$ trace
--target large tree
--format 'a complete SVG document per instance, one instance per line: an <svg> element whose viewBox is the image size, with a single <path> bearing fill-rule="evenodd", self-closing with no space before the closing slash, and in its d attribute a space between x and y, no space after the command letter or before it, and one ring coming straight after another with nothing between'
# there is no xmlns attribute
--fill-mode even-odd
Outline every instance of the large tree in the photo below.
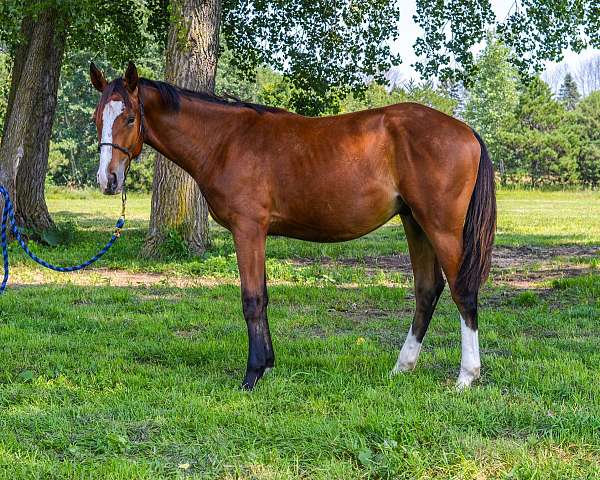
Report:
<svg viewBox="0 0 600 480"><path fill-rule="evenodd" d="M49 145L56 106L58 84L65 47L77 49L83 45L90 50L100 51L115 61L123 62L127 57L140 54L149 40L146 25L153 10L143 0L133 0L118 2L98 2L91 0L40 0L24 2L20 0L4 0L0 5L0 44L7 48L13 59L10 90L5 114L2 140L0 144L0 181L9 191L16 207L17 218L21 224L37 230L42 230L51 226L52 222L44 200L44 182L47 169Z"/></svg>
<svg viewBox="0 0 600 480"><path fill-rule="evenodd" d="M24 152L16 178L16 196L18 200L16 208L16 215L18 223L36 231L42 231L50 228L54 225L46 205L44 193L45 188L45 175L39 173L47 171L50 140L57 102L57 94L60 72L65 44L66 29L59 16L55 13L53 19L54 23L53 28L48 29L43 51L38 60L42 63L41 81L39 94L35 95L34 109L30 118L26 135ZM13 69L16 77L18 74L17 69L23 69L23 62L16 57Z"/></svg>
<svg viewBox="0 0 600 480"><path fill-rule="evenodd" d="M22 19L21 35L22 40L18 47L13 68L11 86L0 148L0 185L4 186L16 203L16 176L26 152L32 141L30 126L36 114L35 110L41 97L40 93L43 89L44 66L46 65L47 49L48 43L52 42L57 20L57 12L52 9L46 9L35 19L28 15Z"/></svg>
<svg viewBox="0 0 600 480"><path fill-rule="evenodd" d="M520 95L516 110L516 121L513 128L505 135L507 147L511 149L515 157L515 167L527 176L532 187L536 187L544 183L568 184L576 181L578 176L576 154L577 139L569 125L568 113L562 104L554 98L549 86L538 77L534 77L524 88Z"/></svg>
<svg viewBox="0 0 600 480"><path fill-rule="evenodd" d="M597 188L600 184L600 91L593 92L579 103L573 113L573 127L578 138L578 145L577 158L580 180L585 184Z"/></svg>
<svg viewBox="0 0 600 480"><path fill-rule="evenodd" d="M179 86L193 90L210 92L214 91L219 45L219 29L221 17L221 2L217 0L173 0L171 17L166 54L166 80ZM156 158L154 173L150 227L144 249L145 255L154 256L160 253L161 246L169 235L177 235L193 254L202 254L208 246L208 208L197 184L187 173L168 159L159 154Z"/></svg>

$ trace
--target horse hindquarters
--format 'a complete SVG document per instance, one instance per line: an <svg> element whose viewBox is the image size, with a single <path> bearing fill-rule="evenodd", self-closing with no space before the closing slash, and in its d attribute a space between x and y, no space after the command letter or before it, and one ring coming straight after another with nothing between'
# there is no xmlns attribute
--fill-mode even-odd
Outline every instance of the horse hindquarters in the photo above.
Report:
<svg viewBox="0 0 600 480"><path fill-rule="evenodd" d="M457 384L459 388L467 387L480 376L480 363L478 339L478 292L489 273L496 221L496 210L493 168L484 143L477 134L474 134L480 148L479 165L476 177L470 182L459 176L456 180L464 184L461 194L454 198L438 196L421 205L411 205L417 221L425 233L444 272L449 285L452 297L459 310L461 323L461 366ZM472 159L461 159L466 166ZM446 171L444 175L453 175L452 171ZM473 188L470 198L464 198Z"/></svg>
<svg viewBox="0 0 600 480"><path fill-rule="evenodd" d="M478 335L478 295L480 287L488 277L491 266L491 257L496 227L496 205L494 175L493 167L484 142L477 133L473 132L481 148L480 162L477 178L468 209L463 230L463 251L460 265L453 289L453 296L461 314L461 341L462 347L461 368L457 383L458 388L467 387L480 376L480 365Z"/></svg>

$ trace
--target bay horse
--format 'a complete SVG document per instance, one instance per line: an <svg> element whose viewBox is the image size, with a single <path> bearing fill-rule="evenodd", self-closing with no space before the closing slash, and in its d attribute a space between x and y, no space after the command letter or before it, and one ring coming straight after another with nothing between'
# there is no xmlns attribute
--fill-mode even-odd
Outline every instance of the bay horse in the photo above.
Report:
<svg viewBox="0 0 600 480"><path fill-rule="evenodd" d="M279 109L222 98L210 93L189 91L166 83L140 78L134 63L130 63L123 77L109 82L93 63L90 67L91 84L102 94L94 115L100 145L99 186L106 195L121 192L132 158L139 155L145 142L193 176L206 200L213 219L233 234L241 285L242 307L249 338L247 366L242 388L251 390L275 361L267 317L268 299L265 268L265 248L267 236L276 235L317 242L340 242L362 237L399 214L405 230L414 277L416 307L412 323L392 374L414 369L434 310L447 281L460 315L462 353L457 388L467 387L480 376L478 329L478 291L489 274L496 221L496 205L493 167L482 139L466 124L431 108L410 102L335 116L310 118Z"/></svg>

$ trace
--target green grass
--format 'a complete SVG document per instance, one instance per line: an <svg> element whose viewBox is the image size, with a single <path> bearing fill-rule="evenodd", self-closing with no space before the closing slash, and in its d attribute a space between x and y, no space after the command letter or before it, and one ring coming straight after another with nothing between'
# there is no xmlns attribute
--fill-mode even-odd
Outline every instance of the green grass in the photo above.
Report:
<svg viewBox="0 0 600 480"><path fill-rule="evenodd" d="M498 244L513 246L542 246L582 244L597 245L600 239L600 192L585 191L579 192L543 192L500 190L498 194Z"/></svg>
<svg viewBox="0 0 600 480"><path fill-rule="evenodd" d="M149 208L148 196L131 195L127 231L103 265L126 273L150 271L176 276L211 276L215 287L175 288L159 284L146 287L118 287L69 284L69 274L48 276L55 284L12 286L0 300L0 478L96 478L100 479L213 478L345 478L522 478L551 479L600 477L600 282L596 258L555 258L553 266L584 266L591 272L577 277L543 278L527 287L494 281L482 293L481 333L483 376L478 386L461 394L452 387L459 366L460 342L456 310L446 291L442 296L415 373L389 379L388 375L409 325L413 307L412 286L406 273L374 267L371 259L407 251L401 227L391 224L361 240L335 245L319 245L283 239L269 240L270 319L278 365L251 394L238 390L245 363L247 341L237 286L228 284L237 277L230 235L215 226L213 248L203 259L155 261L139 259ZM499 244L510 246L550 247L600 244L599 194L570 192L542 193L499 191ZM52 194L48 202L57 219L76 223L75 243L61 248L35 247L46 258L67 263L78 263L105 241L120 210L119 200L88 193ZM39 274L39 268L25 261L12 246L18 279ZM526 270L534 273L544 266L532 263Z"/></svg>

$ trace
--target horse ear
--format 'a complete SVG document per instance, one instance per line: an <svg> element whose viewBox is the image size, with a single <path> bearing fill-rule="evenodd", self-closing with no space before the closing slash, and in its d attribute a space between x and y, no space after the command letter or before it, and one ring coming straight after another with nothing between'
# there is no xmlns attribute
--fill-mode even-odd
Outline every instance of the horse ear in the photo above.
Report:
<svg viewBox="0 0 600 480"><path fill-rule="evenodd" d="M107 82L102 72L97 68L93 62L91 62L90 67L90 77L92 85L100 92L102 92L106 86Z"/></svg>
<svg viewBox="0 0 600 480"><path fill-rule="evenodd" d="M137 89L139 77L138 76L137 68L134 63L130 61L124 76L126 86L129 92L132 93Z"/></svg>

